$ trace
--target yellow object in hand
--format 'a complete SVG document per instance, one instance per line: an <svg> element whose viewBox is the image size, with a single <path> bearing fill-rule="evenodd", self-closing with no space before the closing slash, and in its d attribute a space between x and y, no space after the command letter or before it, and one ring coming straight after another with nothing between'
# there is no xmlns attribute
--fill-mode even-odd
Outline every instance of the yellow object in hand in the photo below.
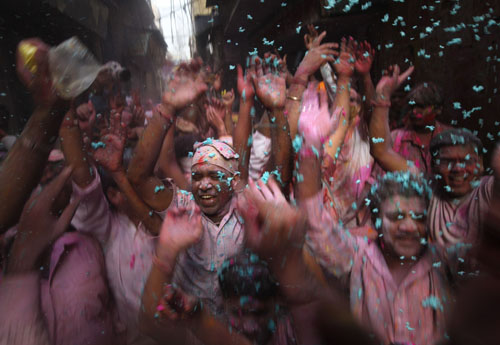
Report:
<svg viewBox="0 0 500 345"><path fill-rule="evenodd" d="M38 48L34 45L29 43L25 42L21 43L18 49L21 56L23 58L24 64L32 74L36 74L38 67L35 59L35 55Z"/></svg>

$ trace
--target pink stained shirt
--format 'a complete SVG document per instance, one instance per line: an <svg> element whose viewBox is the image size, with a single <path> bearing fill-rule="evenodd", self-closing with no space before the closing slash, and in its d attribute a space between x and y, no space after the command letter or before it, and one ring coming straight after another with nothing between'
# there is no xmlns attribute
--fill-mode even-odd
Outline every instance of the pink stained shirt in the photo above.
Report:
<svg viewBox="0 0 500 345"><path fill-rule="evenodd" d="M484 219L489 208L492 197L494 178L493 176L485 176L480 179L480 184L469 193L460 199L449 199L441 197L438 193L434 193L429 206L429 211L428 224L430 231L430 238L438 245L446 247L460 243L475 244L480 236L479 232L483 227Z"/></svg>
<svg viewBox="0 0 500 345"><path fill-rule="evenodd" d="M236 196L233 196L228 213L223 218L219 224L215 223L202 213L203 234L200 241L179 255L174 272L174 282L180 285L183 290L190 294L198 297L209 309L215 315L223 315L223 302L218 280L218 272L224 261L230 257L235 255L243 249L243 240L244 236L242 223L236 209ZM190 208L195 206L195 200L191 193L177 189L170 207L174 205Z"/></svg>
<svg viewBox="0 0 500 345"><path fill-rule="evenodd" d="M307 238L307 245L320 263L325 269L347 282L349 286L351 308L356 318L375 333L384 344L410 342L418 345L433 344L445 336L445 328L446 314L451 305L449 285L444 269L447 261L443 257L435 256L436 252L433 248L428 248L423 256L418 259L411 272L398 287L395 283L377 242L369 242L359 237L352 236L349 232L339 228L324 207L320 193L304 203L309 218L310 226Z"/></svg>
<svg viewBox="0 0 500 345"><path fill-rule="evenodd" d="M398 153L406 159L412 161L418 169L427 174L431 174L431 154L428 146L424 146L414 131L406 127L400 129L392 130L391 135L394 152ZM440 133L452 127L450 127L437 121L435 123L435 127L432 132L432 136Z"/></svg>
<svg viewBox="0 0 500 345"><path fill-rule="evenodd" d="M8 275L4 277L0 286L0 344L17 345L50 345L49 337L47 327L43 319L40 307L40 280L38 272L34 272L16 275Z"/></svg>
<svg viewBox="0 0 500 345"><path fill-rule="evenodd" d="M80 232L89 234L98 240L103 248L109 285L113 295L116 306L115 327L120 336L126 339L126 344L143 345L156 344L153 340L139 332L139 323L138 318L141 305L142 293L150 272L152 263L152 257L155 248L156 238L148 234L142 225L137 227L131 222L127 216L121 213L112 211L103 193L99 176L94 169L96 177L84 190L73 183L73 195L83 197L72 221L72 225Z"/></svg>

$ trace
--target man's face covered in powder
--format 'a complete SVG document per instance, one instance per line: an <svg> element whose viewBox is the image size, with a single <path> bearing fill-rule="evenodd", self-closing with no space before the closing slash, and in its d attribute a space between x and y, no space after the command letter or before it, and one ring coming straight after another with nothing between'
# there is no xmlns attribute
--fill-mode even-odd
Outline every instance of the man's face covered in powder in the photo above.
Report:
<svg viewBox="0 0 500 345"><path fill-rule="evenodd" d="M422 249L421 239L426 237L427 233L426 228L426 208L425 199L418 197L407 197L395 195L387 199L382 203L381 207L383 243L390 253L399 257L402 256L408 258L412 256L418 256Z"/></svg>
<svg viewBox="0 0 500 345"><path fill-rule="evenodd" d="M470 145L457 145L455 146L449 146L441 147L437 156L435 156L433 170L436 177L439 176L438 182L444 193L452 197L461 197L470 193L473 188L478 185L481 176L483 172L483 162L477 152L476 148Z"/></svg>
<svg viewBox="0 0 500 345"><path fill-rule="evenodd" d="M233 192L232 185L232 174L222 168L212 164L207 163L205 164L197 164L192 167L192 192L196 202L203 213L207 215L211 219L216 222L220 221L228 211Z"/></svg>

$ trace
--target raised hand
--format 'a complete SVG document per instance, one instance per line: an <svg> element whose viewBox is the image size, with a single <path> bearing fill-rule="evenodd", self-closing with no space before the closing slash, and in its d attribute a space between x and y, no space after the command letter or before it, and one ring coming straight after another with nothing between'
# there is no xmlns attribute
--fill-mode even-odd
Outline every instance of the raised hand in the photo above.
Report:
<svg viewBox="0 0 500 345"><path fill-rule="evenodd" d="M157 255L158 259L164 262L171 263L179 253L193 245L200 240L203 230L201 219L201 212L198 206L195 206L194 209L189 209L181 207L174 207L169 210L163 222L157 247Z"/></svg>
<svg viewBox="0 0 500 345"><path fill-rule="evenodd" d="M265 260L280 262L284 255L292 251L301 251L304 241L306 220L299 210L291 206L287 201L282 193L278 184L272 178L266 184L260 180L255 184L252 179L249 179L249 188L245 190L238 200L238 209L242 216L245 222L245 241L246 245Z"/></svg>
<svg viewBox="0 0 500 345"><path fill-rule="evenodd" d="M355 68L356 72L362 75L368 74L370 72L373 61L375 55L375 51L366 40L355 47L355 55L356 59L355 64Z"/></svg>
<svg viewBox="0 0 500 345"><path fill-rule="evenodd" d="M222 120L224 120L225 114L225 106L223 102L223 101L220 100L215 98L213 99L212 99L210 104L207 105L207 109L208 108L212 109L214 114L215 114Z"/></svg>
<svg viewBox="0 0 500 345"><path fill-rule="evenodd" d="M39 39L33 38L21 41L18 45L16 60L16 66L17 72L21 81L28 89L32 93L34 101L37 105L47 106L51 106L59 99L56 91L52 84L52 80L49 68L48 53L50 47Z"/></svg>
<svg viewBox="0 0 500 345"><path fill-rule="evenodd" d="M334 129L334 126L340 113L345 114L345 111L341 110L340 108L335 110L335 114L331 117L328 107L327 94L324 87L319 90L319 100L315 83L310 83L307 90L304 93L301 113L299 121L299 132L304 140L306 147L314 147L317 151L321 150L323 144L332 133Z"/></svg>
<svg viewBox="0 0 500 345"><path fill-rule="evenodd" d="M109 172L116 172L123 169L122 159L127 135L127 129L121 121L121 115L117 112L111 113L110 122L110 126L106 133L101 138L101 144L96 146L93 153L94 160L105 169Z"/></svg>
<svg viewBox="0 0 500 345"><path fill-rule="evenodd" d="M254 86L256 95L265 107L269 109L282 108L284 107L286 98L286 77L282 61L275 57L270 57L265 59L262 65L259 60L256 61L255 74L252 75L252 79Z"/></svg>
<svg viewBox="0 0 500 345"><path fill-rule="evenodd" d="M309 50L312 48L318 47L320 44L319 35L317 31L312 24L308 24L307 26L308 30L308 34L304 34L304 41L305 47Z"/></svg>
<svg viewBox="0 0 500 345"><path fill-rule="evenodd" d="M207 118L208 122L216 129L219 137L222 136L227 135L227 133L224 121L225 112L226 110L224 105L220 100L215 100L210 104L205 106Z"/></svg>
<svg viewBox="0 0 500 345"><path fill-rule="evenodd" d="M243 70L241 65L237 65L237 89L240 96L243 102L253 99L255 92L252 81L252 76L255 72L255 60L254 60L246 70L245 74L243 74Z"/></svg>
<svg viewBox="0 0 500 345"><path fill-rule="evenodd" d="M105 169L110 172L116 172L122 169L123 165L122 160L125 140L113 134L107 134L101 138L101 142L104 146L99 146L93 153L94 160Z"/></svg>
<svg viewBox="0 0 500 345"><path fill-rule="evenodd" d="M160 303L157 308L157 311L159 315L169 320L173 321L189 319L197 310L197 299L193 296L189 295L180 289L175 287L171 284L169 284L164 287L164 294L160 301Z"/></svg>
<svg viewBox="0 0 500 345"><path fill-rule="evenodd" d="M134 121L134 115L130 108L126 107L121 111L121 122L127 127L131 127Z"/></svg>
<svg viewBox="0 0 500 345"><path fill-rule="evenodd" d="M202 63L201 59L194 59L189 64L185 63L178 66L168 83L166 90L163 94L162 101L165 106L173 108L172 110L177 110L182 108L193 102L202 92L206 91L208 87L204 80L204 75L202 69Z"/></svg>
<svg viewBox="0 0 500 345"><path fill-rule="evenodd" d="M355 61L354 56L354 47L355 45L352 37L347 41L344 37L341 42L340 54L338 59L333 65L339 77L343 77L350 78L354 72L354 65Z"/></svg>
<svg viewBox="0 0 500 345"><path fill-rule="evenodd" d="M376 87L376 91L377 97L382 97L384 100L389 101L391 96L395 90L397 90L402 83L411 75L414 70L414 66L410 66L406 71L400 74L400 69L398 65L394 65L389 67L388 71L384 71L383 75Z"/></svg>
<svg viewBox="0 0 500 345"><path fill-rule="evenodd" d="M79 203L79 199L73 199L66 207L58 218L53 212L52 207L58 198L72 172L72 167L67 167L39 193L35 193L28 201L25 205L18 226L18 233L12 249L11 259L8 269L9 273L20 272L34 269L35 265L43 251L66 230L74 214Z"/></svg>
<svg viewBox="0 0 500 345"><path fill-rule="evenodd" d="M225 107L227 108L230 112L235 99L235 94L233 89L229 90L231 91L223 91L222 94L222 101Z"/></svg>
<svg viewBox="0 0 500 345"><path fill-rule="evenodd" d="M78 120L78 124L80 128L80 130L88 136L90 136L93 127L95 123L96 117L96 112L93 105L90 99L87 103L83 103L77 107L76 112L76 116Z"/></svg>
<svg viewBox="0 0 500 345"><path fill-rule="evenodd" d="M323 31L315 40L315 44L309 49L307 53L301 62L295 74L295 79L300 78L306 83L309 77L309 76L313 74L320 68L322 64L328 61L333 62L335 61L335 57L339 55L339 53L336 49L339 47L337 43L327 43L321 44L321 42L326 35L326 31Z"/></svg>

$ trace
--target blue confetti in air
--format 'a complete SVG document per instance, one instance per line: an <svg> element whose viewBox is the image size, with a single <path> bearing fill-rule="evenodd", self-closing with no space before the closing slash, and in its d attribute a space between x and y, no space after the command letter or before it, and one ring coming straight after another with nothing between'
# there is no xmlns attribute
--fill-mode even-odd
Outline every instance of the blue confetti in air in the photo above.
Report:
<svg viewBox="0 0 500 345"><path fill-rule="evenodd" d="M476 92L479 92L485 89L484 88L482 85L475 85L471 88Z"/></svg>
<svg viewBox="0 0 500 345"><path fill-rule="evenodd" d="M299 34L301 30L302 26L302 22L299 22L297 27L296 28L296 33Z"/></svg>
<svg viewBox="0 0 500 345"><path fill-rule="evenodd" d="M361 8L363 10L365 10L372 6L372 2L370 1L368 1L368 2L362 5Z"/></svg>
<svg viewBox="0 0 500 345"><path fill-rule="evenodd" d="M267 38L263 38L263 43L264 45L268 45L270 46L274 45L274 40L272 41L268 41Z"/></svg>
<svg viewBox="0 0 500 345"><path fill-rule="evenodd" d="M469 117L470 117L473 112L478 111L482 109L482 107L478 106L480 107L475 107L470 110L471 111L463 110L462 112L464 120L465 119Z"/></svg>
<svg viewBox="0 0 500 345"><path fill-rule="evenodd" d="M101 141L97 142L92 142L91 145L94 150L95 150L101 147L104 148L106 147L106 144Z"/></svg>
<svg viewBox="0 0 500 345"><path fill-rule="evenodd" d="M462 39L460 38L455 38L451 40L446 43L448 46L461 44L462 43Z"/></svg>

